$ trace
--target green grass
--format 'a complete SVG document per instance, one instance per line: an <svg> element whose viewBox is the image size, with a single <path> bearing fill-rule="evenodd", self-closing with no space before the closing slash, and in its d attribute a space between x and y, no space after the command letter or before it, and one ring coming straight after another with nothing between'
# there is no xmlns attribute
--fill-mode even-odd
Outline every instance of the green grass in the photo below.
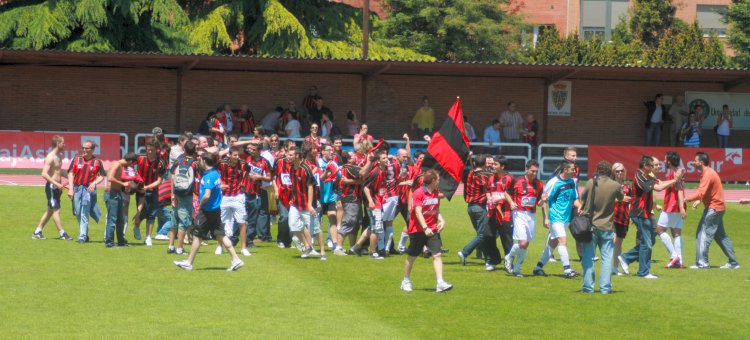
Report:
<svg viewBox="0 0 750 340"><path fill-rule="evenodd" d="M166 245L158 240L154 247L136 246L106 249L101 242L104 223L91 225L92 243L83 245L55 240L55 226L47 224L45 241L31 240L32 231L45 207L42 188L0 187L3 205L0 227L0 318L5 338L137 338L208 338L229 337L276 338L498 338L505 335L515 338L750 338L750 318L746 315L750 299L750 282L745 282L750 264L750 231L745 227L750 215L750 207L731 204L724 221L743 267L739 270L662 270L668 255L660 243L654 248L654 273L661 277L653 282L631 276L613 278L614 295L580 295L581 279L563 280L560 262L545 266L550 277L515 278L500 271L486 273L481 262L472 257L466 267L459 265L455 253L474 235L461 197L442 203L447 225L443 238L450 251L446 259L445 276L456 288L447 294L435 294L431 260L418 259L412 277L415 291L408 294L399 290L404 257L398 255L379 262L353 256L342 257L330 256L328 262L300 259L295 249L279 249L265 242L238 272L225 272L230 257L213 255L214 243L201 249L192 272L180 271L171 261L180 257L165 254ZM699 213L691 211L684 231L686 264L694 261L694 235ZM533 242L522 270L529 275L540 254L546 229L538 227L537 241ZM78 230L70 211L70 201L63 199L63 224L73 238ZM712 266L722 265L726 260L715 243L711 249ZM634 228L626 240L625 249L634 245ZM579 261L571 265L580 272Z"/></svg>

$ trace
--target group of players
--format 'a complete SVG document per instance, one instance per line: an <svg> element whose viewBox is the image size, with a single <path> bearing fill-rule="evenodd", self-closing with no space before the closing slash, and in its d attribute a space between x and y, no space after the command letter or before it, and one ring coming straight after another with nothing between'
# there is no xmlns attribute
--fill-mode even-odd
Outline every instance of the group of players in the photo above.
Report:
<svg viewBox="0 0 750 340"><path fill-rule="evenodd" d="M243 142L231 137L226 145L205 136L195 136L185 133L170 147L162 136L156 136L146 144L146 155L127 154L111 165L106 173L102 162L94 156L95 143L83 142L81 154L70 161L67 185L61 181L61 154L65 146L62 136L52 138L53 149L47 156L42 174L46 181L48 208L34 233L34 238L43 239L42 228L53 217L62 239L71 239L59 224L60 194L66 186L79 224L78 242L88 242L88 217L98 220L100 215L96 198L96 186L106 179L107 224L104 240L106 247L126 246L125 234L130 196L135 193L138 214L134 219L134 238L141 239L139 221L146 220L145 244L150 246L153 226L157 216L170 220L168 253L186 254L182 244L192 236L193 242L188 259L174 262L179 268L191 270L198 249L208 237L219 241L216 254L228 251L233 257L229 270L236 270L245 265L234 248L239 242L241 254L248 257L256 239L270 241L269 224L258 217L275 204L278 209L278 247L297 246L303 258L316 257L326 261L326 243L321 226L324 215L329 222L329 247L335 255L366 254L370 259L379 260L392 253L406 253L405 275L400 288L411 292L410 272L416 256L432 256L439 293L453 287L442 278L442 257L444 253L440 236L445 224L440 211L439 175L433 170L422 171L423 152L417 151L412 160L408 136L404 135L406 147L389 156L389 144L381 140L375 144L370 135L357 136L353 150L344 150L341 138L325 139L311 134L299 146L291 140L282 146L278 136L258 137ZM508 273L519 277L529 244L536 236L536 209L541 207L549 234L544 251L533 271L533 275L545 275L543 266L553 258L553 250L557 248L566 278L578 276L570 266L565 229L572 216L581 210L577 180L576 149L565 148L563 163L545 185L538 178L539 165L534 159L526 163L524 174L515 178L506 171L507 160L504 156L472 155L463 182L469 217L478 235L457 253L463 265L475 249L480 249L488 271L492 271L502 263ZM655 231L670 251L669 267L682 267L680 227L685 214L685 201L679 157L668 153L669 178L658 185L667 190L664 213ZM625 200L616 203L614 215L618 246L626 234L630 206L642 207L652 194L626 182L623 164L616 163L613 168L625 194ZM407 225L394 243L393 221L400 213ZM624 270L628 267L623 257L615 255ZM505 253L501 255L496 243L498 237ZM671 227L674 241L663 231ZM350 247L343 248L348 238ZM317 240L319 251L313 250Z"/></svg>

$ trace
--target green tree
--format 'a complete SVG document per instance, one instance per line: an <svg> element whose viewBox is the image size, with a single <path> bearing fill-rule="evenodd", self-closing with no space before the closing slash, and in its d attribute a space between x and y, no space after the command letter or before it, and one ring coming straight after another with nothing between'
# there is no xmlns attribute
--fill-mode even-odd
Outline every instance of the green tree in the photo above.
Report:
<svg viewBox="0 0 750 340"><path fill-rule="evenodd" d="M630 29L638 38L642 42L650 47L656 47L662 37L666 34L668 29L671 28L676 19L675 18L676 7L672 4L671 0L634 0L631 9L631 14Z"/></svg>
<svg viewBox="0 0 750 340"><path fill-rule="evenodd" d="M408 46L419 52L433 56L440 60L463 61L513 61L522 57L520 46L520 33L523 26L522 18L503 9L510 2L506 0L386 0L390 16L383 22L383 33L394 46Z"/></svg>
<svg viewBox="0 0 750 340"><path fill-rule="evenodd" d="M728 29L729 43L735 50L736 54L733 60L738 66L745 67L750 67L750 0L733 0L729 7L725 18L728 24Z"/></svg>
<svg viewBox="0 0 750 340"><path fill-rule="evenodd" d="M694 23L686 29L676 33L670 33L662 38L657 48L649 50L646 56L649 65L656 66L699 67L722 67L726 65L726 56L722 44L715 36L707 38L703 38L703 32L698 23Z"/></svg>

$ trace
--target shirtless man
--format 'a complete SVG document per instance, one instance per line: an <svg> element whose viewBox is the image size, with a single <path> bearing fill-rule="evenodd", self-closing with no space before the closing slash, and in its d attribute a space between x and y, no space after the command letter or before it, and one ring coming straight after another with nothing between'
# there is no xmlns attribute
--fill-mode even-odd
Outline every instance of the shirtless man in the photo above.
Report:
<svg viewBox="0 0 750 340"><path fill-rule="evenodd" d="M63 136L56 135L52 137L52 149L45 157L43 169L41 173L42 177L46 180L45 189L47 204L47 210L43 215L32 237L34 239L45 239L42 233L43 229L51 217L52 218L62 240L72 240L62 227L60 216L60 199L64 186L61 181L61 174L62 152L65 146Z"/></svg>
<svg viewBox="0 0 750 340"><path fill-rule="evenodd" d="M129 177L123 176L123 169L132 166L137 160L138 156L134 152L129 152L123 158L116 162L114 162L108 172L109 196L106 202L107 212L108 210L105 237L105 247L110 248L115 246L113 233L117 235L118 246L127 246L128 244L124 237L124 225L126 220L125 197L133 187L133 178Z"/></svg>

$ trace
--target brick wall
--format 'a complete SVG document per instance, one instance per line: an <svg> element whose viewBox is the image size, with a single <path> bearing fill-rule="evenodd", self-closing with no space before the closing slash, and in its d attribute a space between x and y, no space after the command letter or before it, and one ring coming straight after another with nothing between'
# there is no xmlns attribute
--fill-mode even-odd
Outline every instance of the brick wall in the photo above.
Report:
<svg viewBox="0 0 750 340"><path fill-rule="evenodd" d="M189 71L182 76L181 126L177 126L176 107L177 72L168 70L77 67L3 66L0 71L0 129L126 132L130 134L148 132L155 126L160 126L169 132L197 129L205 114L225 102L237 106L248 103L259 120L277 105L285 106L290 99L300 104L310 85L317 85L328 106L334 111L336 124L345 131L345 114L349 109L361 113L362 78L358 75L336 74L297 74L277 72L245 72ZM380 75L367 82L367 114L364 118L375 136L398 138L407 130L423 96L427 95L436 114L436 125L440 126L456 96L461 96L464 111L481 139L484 128L503 111L508 101L514 101L522 114L533 113L543 125L544 99L544 82L538 79L478 77ZM572 117L549 117L547 142L556 143L630 145L643 143L644 100L651 100L656 92L671 95L686 91L722 91L721 84L578 80L573 79ZM745 145L750 139L750 131L732 131L731 145ZM716 145L711 131L704 140L706 146ZM736 92L750 92L750 86L742 86L732 90Z"/></svg>

